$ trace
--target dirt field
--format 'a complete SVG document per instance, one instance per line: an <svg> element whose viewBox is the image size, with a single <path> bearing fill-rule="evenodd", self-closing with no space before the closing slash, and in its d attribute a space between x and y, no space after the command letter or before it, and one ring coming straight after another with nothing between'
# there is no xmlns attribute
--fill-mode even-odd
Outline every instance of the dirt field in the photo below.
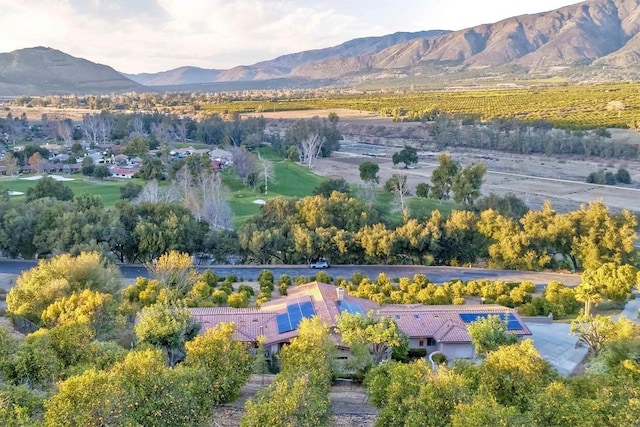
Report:
<svg viewBox="0 0 640 427"><path fill-rule="evenodd" d="M450 149L451 156L462 165L481 162L487 165L488 170L482 190L483 194L495 193L501 195L512 193L526 201L532 209L539 209L546 200L550 200L556 210L563 212L576 209L581 205L601 198L607 206L616 211L623 209L640 212L640 161L633 159L621 161L615 160L571 158L566 157L560 158L532 155L523 155L466 149ZM381 150L376 150L376 157L369 156L366 151L349 148L333 154L331 158L318 160L314 168L315 172L323 176L341 177L351 183L361 183L357 166L368 159L380 165L380 180L382 184L394 173L407 174L412 189L420 182L429 182L431 173L438 163L437 158L440 153L431 151L419 151L419 164L413 169L394 167L390 157L395 152L400 150L403 144L402 140L379 138L380 142L388 144ZM373 113L348 110L310 110L272 113L261 113L274 124L283 121L317 116L326 117L330 111L335 111L340 118L340 126L347 130L354 126L363 125L370 129L376 126L383 126L389 129L420 127L420 123L395 123L389 118L383 118ZM615 173L620 166L628 169L633 184L621 186L609 186L585 183L588 174L604 168ZM623 130L611 130L613 140L640 142L639 133Z"/></svg>

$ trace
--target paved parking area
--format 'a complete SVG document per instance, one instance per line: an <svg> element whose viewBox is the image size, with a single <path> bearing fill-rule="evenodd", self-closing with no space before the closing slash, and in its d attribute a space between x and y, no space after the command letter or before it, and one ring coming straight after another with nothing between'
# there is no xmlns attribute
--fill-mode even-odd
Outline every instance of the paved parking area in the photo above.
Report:
<svg viewBox="0 0 640 427"><path fill-rule="evenodd" d="M566 376L570 375L586 356L587 352L587 348L583 346L575 346L578 342L578 337L570 335L570 324L566 323L554 323L550 324L534 323L526 323L533 335L532 338L536 349L561 375Z"/></svg>

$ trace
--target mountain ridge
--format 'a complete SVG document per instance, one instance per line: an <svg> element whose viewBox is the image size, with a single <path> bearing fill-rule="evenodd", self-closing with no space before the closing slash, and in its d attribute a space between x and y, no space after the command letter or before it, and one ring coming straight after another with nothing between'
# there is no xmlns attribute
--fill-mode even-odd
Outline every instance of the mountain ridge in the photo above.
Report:
<svg viewBox="0 0 640 427"><path fill-rule="evenodd" d="M561 72L568 79L589 75L595 78L616 78L620 75L633 79L640 79L640 73L635 71L640 64L640 0L588 0L550 11L517 16L456 31L438 30L415 32L399 32L383 36L354 39L335 46L283 55L267 61L225 69L211 69L187 66L157 73L121 74L110 67L67 55L54 49L38 47L0 54L0 95L83 93L92 92L101 93L134 90L207 90L220 87L276 88L291 87L355 86L372 82L382 85L403 78L422 78L428 80L435 76L450 82L475 79L501 73L512 79L526 75L556 75Z"/></svg>
<svg viewBox="0 0 640 427"><path fill-rule="evenodd" d="M120 91L134 90L140 88L139 84L128 79L109 66L95 63L82 58L77 58L55 49L39 46L38 47L21 49L6 53L0 53L0 94L6 96L79 93L106 93Z"/></svg>
<svg viewBox="0 0 640 427"><path fill-rule="evenodd" d="M589 0L553 10L517 16L456 31L437 30L421 33L398 33L377 38L356 39L331 48L294 53L247 66L240 66L225 70L215 70L214 80L197 82L202 83L261 80L286 78L323 79L355 83L359 80L374 79L390 75L407 76L428 73L434 66L449 72L505 66L516 66L529 71L592 65L626 68L640 66L640 0ZM383 40L389 45L356 52L354 46L373 39ZM400 34L410 35L404 40L391 37ZM339 48L352 47L338 55ZM129 75L132 79L137 80L136 76ZM173 84L179 83L174 77ZM321 51L323 55L313 55Z"/></svg>

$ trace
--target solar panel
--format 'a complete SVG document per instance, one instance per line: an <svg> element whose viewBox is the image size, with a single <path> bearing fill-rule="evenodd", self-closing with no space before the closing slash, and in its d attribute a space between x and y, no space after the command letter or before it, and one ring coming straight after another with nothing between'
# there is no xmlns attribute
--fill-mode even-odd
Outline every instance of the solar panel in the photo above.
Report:
<svg viewBox="0 0 640 427"><path fill-rule="evenodd" d="M279 333L283 333L288 332L294 329L291 324L290 318L288 313L284 313L282 314L278 314L276 317L278 332Z"/></svg>
<svg viewBox="0 0 640 427"><path fill-rule="evenodd" d="M300 323L303 318L312 318L315 314L315 310L312 303L308 301L301 303L296 302L288 304L286 312L276 316L277 325L279 333L285 333L297 329Z"/></svg>
<svg viewBox="0 0 640 427"><path fill-rule="evenodd" d="M299 305L302 313L302 316L306 318L310 318L314 316L315 314L315 310L311 302L307 301Z"/></svg>
<svg viewBox="0 0 640 427"><path fill-rule="evenodd" d="M339 307L341 312L346 312L352 315L361 314L361 315L365 315L364 311L362 309L359 305L355 303L351 303L343 300L338 302Z"/></svg>
<svg viewBox="0 0 640 427"><path fill-rule="evenodd" d="M458 315L464 323L469 323L474 322L481 318L486 318L491 315L498 315L502 320L506 319L507 323L507 330L519 330L524 329L520 323L516 318L513 313L508 313L504 314L498 313L462 313Z"/></svg>

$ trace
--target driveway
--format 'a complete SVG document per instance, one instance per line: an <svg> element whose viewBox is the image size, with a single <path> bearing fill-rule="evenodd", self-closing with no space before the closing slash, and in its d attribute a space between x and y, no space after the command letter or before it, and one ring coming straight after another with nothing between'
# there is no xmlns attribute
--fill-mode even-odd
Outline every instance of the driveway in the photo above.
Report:
<svg viewBox="0 0 640 427"><path fill-rule="evenodd" d="M588 349L584 346L575 347L578 342L578 338L570 334L570 323L556 323L548 324L528 322L527 325L533 335L532 338L536 349L561 375L566 376L570 375L586 356ZM636 323L640 323L638 310L640 309L640 295L636 293L636 298L628 302L619 316L624 316Z"/></svg>
<svg viewBox="0 0 640 427"><path fill-rule="evenodd" d="M624 316L632 321L636 323L640 323L640 294L635 292L635 299L628 301L624 309L620 314L620 316Z"/></svg>
<svg viewBox="0 0 640 427"><path fill-rule="evenodd" d="M536 349L562 376L569 376L582 361L585 357L587 353L587 348L583 346L575 346L578 342L578 338L570 334L570 323L557 323L545 324L528 322L527 326L533 334L532 338Z"/></svg>

